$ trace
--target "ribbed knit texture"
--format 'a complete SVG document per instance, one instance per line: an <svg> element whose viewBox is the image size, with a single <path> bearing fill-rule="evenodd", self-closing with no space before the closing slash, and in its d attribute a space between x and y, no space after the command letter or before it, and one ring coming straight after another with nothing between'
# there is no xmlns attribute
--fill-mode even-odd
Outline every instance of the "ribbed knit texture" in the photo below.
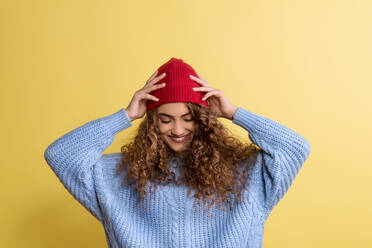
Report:
<svg viewBox="0 0 372 248"><path fill-rule="evenodd" d="M166 86L153 91L149 93L159 99L159 101L154 101L150 99L146 102L147 112L158 106L166 103L185 102L191 102L206 106L208 106L208 102L203 100L202 99L206 92L200 92L191 90L194 87L200 87L201 85L197 82L190 78L190 75L199 78L195 70L190 65L186 63L181 59L173 57L158 68L158 72L157 77L163 73L167 75L155 84L166 83Z"/></svg>
<svg viewBox="0 0 372 248"><path fill-rule="evenodd" d="M125 173L115 175L116 166L121 159L121 153L102 154L113 141L116 134L133 125L123 108L112 114L89 122L67 133L49 145L45 151L44 156L48 164L65 187L86 209L102 223L105 231L108 247L143 248L187 247L191 248L204 247L217 248L221 247L241 248L245 247L256 248L262 247L264 224L273 208L283 197L288 190L300 169L310 154L311 148L309 142L303 137L294 131L272 120L239 107L233 117L233 122L248 131L249 139L263 150L259 155L256 163L250 171L247 186L244 190L241 204L233 206L232 211L224 211L213 205L208 216L206 210L192 207L195 201L193 195L187 196L187 187L171 184L158 187L155 195L148 194L144 200L146 211L142 215L142 209L137 206L136 202L138 195L130 186L121 183ZM178 176L178 170L176 165L182 162L178 157L171 160L173 170Z"/></svg>

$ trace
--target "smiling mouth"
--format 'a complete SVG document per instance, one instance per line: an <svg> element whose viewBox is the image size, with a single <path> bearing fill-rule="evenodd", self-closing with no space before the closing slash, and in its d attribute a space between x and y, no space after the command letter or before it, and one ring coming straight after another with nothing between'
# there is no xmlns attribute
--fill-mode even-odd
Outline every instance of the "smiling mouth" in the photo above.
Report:
<svg viewBox="0 0 372 248"><path fill-rule="evenodd" d="M187 136L186 134L185 136L179 137L169 136L171 140L177 143L181 143L185 141Z"/></svg>

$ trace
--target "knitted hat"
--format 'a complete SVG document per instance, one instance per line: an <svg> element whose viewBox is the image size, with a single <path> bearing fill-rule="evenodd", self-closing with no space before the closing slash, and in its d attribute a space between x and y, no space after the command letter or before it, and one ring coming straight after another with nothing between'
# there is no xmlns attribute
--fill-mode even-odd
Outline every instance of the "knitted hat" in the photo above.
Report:
<svg viewBox="0 0 372 248"><path fill-rule="evenodd" d="M189 77L190 74L198 78L198 76L193 68L182 60L173 57L164 64L158 68L158 76L165 72L166 73L165 77L157 82L156 84L166 83L167 84L163 87L153 91L149 93L158 98L160 101L155 101L148 99L146 104L147 106L147 112L156 107L162 104L168 103L181 102L191 102L200 104L208 107L208 102L201 100L205 93L193 91L192 88L197 87L201 87L201 85Z"/></svg>

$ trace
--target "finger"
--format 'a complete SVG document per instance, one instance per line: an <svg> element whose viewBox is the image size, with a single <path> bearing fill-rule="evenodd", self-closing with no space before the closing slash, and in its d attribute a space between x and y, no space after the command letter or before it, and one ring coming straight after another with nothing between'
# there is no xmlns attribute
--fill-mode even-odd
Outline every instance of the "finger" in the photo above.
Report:
<svg viewBox="0 0 372 248"><path fill-rule="evenodd" d="M154 96L150 94L146 94L144 97L147 99L154 100L155 101L159 101L159 99Z"/></svg>
<svg viewBox="0 0 372 248"><path fill-rule="evenodd" d="M148 84L152 84L150 85L156 84L159 80L163 79L166 75L166 73L162 73L162 74L156 77L150 81L149 82Z"/></svg>
<svg viewBox="0 0 372 248"><path fill-rule="evenodd" d="M151 85L150 87L150 85L143 89L144 91L144 92L148 93L160 88L165 87L166 83L162 83L160 84Z"/></svg>
<svg viewBox="0 0 372 248"><path fill-rule="evenodd" d="M206 82L206 80L198 73L196 73L200 79L201 79Z"/></svg>
<svg viewBox="0 0 372 248"><path fill-rule="evenodd" d="M195 91L211 91L216 89L209 87L208 87L196 87L192 89Z"/></svg>
<svg viewBox="0 0 372 248"><path fill-rule="evenodd" d="M158 70L156 70L147 81L146 83L150 82L157 74L158 72Z"/></svg>
<svg viewBox="0 0 372 248"><path fill-rule="evenodd" d="M207 83L203 80L190 74L189 77L193 80L197 82L202 85L207 86Z"/></svg>
<svg viewBox="0 0 372 248"><path fill-rule="evenodd" d="M204 86L210 86L205 81L192 75L188 76L193 80L199 83Z"/></svg>
<svg viewBox="0 0 372 248"><path fill-rule="evenodd" d="M210 97L212 95L211 92L207 92L209 93L205 94L205 96L203 96L202 101L204 101Z"/></svg>
<svg viewBox="0 0 372 248"><path fill-rule="evenodd" d="M145 99L150 99L156 101L160 100L159 99L152 95L145 92L140 92L135 96L137 96L137 100L140 101L144 100Z"/></svg>
<svg viewBox="0 0 372 248"><path fill-rule="evenodd" d="M209 97L213 95L218 96L219 94L219 92L217 91L212 91L207 93L203 96L202 100L204 101L209 98Z"/></svg>

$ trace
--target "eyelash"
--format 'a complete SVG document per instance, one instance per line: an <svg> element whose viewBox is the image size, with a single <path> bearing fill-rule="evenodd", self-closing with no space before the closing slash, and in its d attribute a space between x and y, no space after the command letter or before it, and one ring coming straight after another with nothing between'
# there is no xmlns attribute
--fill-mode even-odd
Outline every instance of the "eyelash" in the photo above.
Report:
<svg viewBox="0 0 372 248"><path fill-rule="evenodd" d="M186 120L184 121L189 122L195 120L192 118L192 119ZM161 120L162 123L170 123L170 121L165 121Z"/></svg>

